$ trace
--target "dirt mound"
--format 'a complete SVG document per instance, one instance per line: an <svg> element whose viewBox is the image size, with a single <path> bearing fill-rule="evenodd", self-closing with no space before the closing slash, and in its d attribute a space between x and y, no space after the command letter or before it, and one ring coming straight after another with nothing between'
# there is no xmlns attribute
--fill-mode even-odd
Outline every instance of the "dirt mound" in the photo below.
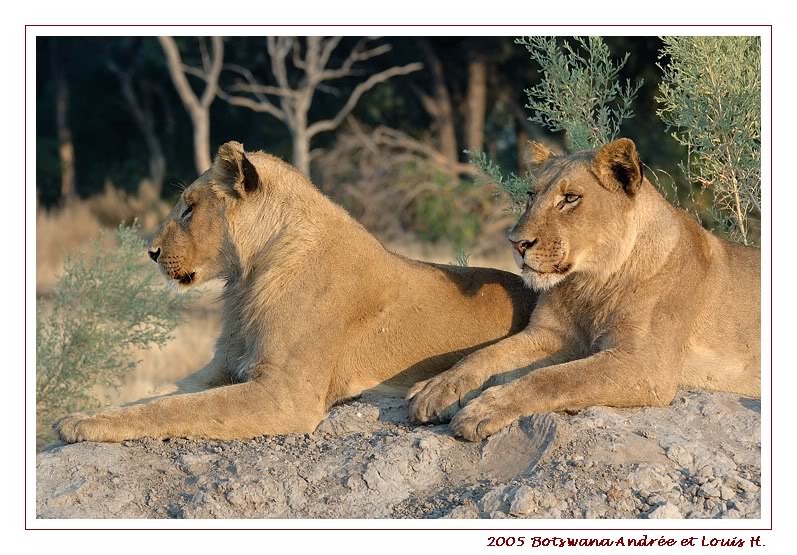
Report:
<svg viewBox="0 0 797 555"><path fill-rule="evenodd" d="M88 443L53 447L37 455L37 513L40 518L632 518L760 518L760 404L728 393L682 392L668 408L616 409L592 408L573 415L542 415L525 418L479 445L454 439L446 426L415 426L408 421L405 401L367 395L333 409L314 434L263 437L250 441L139 440L118 444Z"/></svg>

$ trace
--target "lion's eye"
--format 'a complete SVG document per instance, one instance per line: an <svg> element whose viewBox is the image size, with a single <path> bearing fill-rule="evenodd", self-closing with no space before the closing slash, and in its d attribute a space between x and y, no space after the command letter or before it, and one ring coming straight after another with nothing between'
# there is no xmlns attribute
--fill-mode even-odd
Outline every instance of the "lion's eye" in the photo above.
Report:
<svg viewBox="0 0 797 555"><path fill-rule="evenodd" d="M188 205L183 212L180 219L184 219L191 215L193 210L193 206L192 205Z"/></svg>
<svg viewBox="0 0 797 555"><path fill-rule="evenodd" d="M577 202L580 198L580 196L575 194L566 194L565 196L564 194L564 199L565 203L570 204Z"/></svg>

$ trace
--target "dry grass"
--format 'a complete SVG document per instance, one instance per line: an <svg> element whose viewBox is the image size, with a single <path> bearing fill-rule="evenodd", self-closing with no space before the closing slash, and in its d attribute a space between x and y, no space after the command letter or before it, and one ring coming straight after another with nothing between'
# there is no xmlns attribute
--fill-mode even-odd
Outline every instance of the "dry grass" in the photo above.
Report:
<svg viewBox="0 0 797 555"><path fill-rule="evenodd" d="M419 241L411 237L406 237L402 239L394 239L384 242L385 247L389 250L413 259L442 264L456 264L455 260L457 252L453 245L443 242L431 243ZM497 233L495 237L483 239L490 247L481 248L481 243L471 250L465 251L468 256L468 266L475 267L491 267L517 273L517 269L504 233Z"/></svg>
<svg viewBox="0 0 797 555"><path fill-rule="evenodd" d="M54 285L58 275L62 272L64 257L68 253L80 248L99 235L101 227L86 203L76 202L62 209L46 210L41 208L37 209L36 234L36 287L38 295L44 294Z"/></svg>
<svg viewBox="0 0 797 555"><path fill-rule="evenodd" d="M110 403L122 403L146 397L158 389L171 384L205 366L211 359L215 342L219 332L219 311L213 307L198 307L187 312L185 322L176 328L173 339L162 349L155 348L133 354L140 362L135 370L128 375L121 387L115 390L99 390L98 394Z"/></svg>
<svg viewBox="0 0 797 555"><path fill-rule="evenodd" d="M47 210L37 206L36 239L36 260L37 264L36 287L38 295L45 295L51 289L62 270L65 256L78 250L100 235L102 228L114 228L123 222L129 224L137 219L143 232L153 231L169 211L168 206L160 200L149 182L145 180L141 182L137 195L130 195L117 189L108 182L103 193L86 200L77 200L64 207Z"/></svg>

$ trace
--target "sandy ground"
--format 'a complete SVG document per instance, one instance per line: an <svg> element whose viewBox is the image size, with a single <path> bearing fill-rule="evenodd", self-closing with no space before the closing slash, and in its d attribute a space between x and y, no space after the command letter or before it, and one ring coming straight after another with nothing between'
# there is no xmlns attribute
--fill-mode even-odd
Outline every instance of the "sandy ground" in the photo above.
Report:
<svg viewBox="0 0 797 555"><path fill-rule="evenodd" d="M88 443L51 447L37 456L37 516L46 518L760 518L760 403L737 395L689 391L681 392L670 407L630 409L591 408L575 414L539 415L525 418L478 445L453 438L446 426L416 426L407 420L406 401L365 394L359 399L333 408L314 434L263 437L248 441L137 440L120 444Z"/></svg>

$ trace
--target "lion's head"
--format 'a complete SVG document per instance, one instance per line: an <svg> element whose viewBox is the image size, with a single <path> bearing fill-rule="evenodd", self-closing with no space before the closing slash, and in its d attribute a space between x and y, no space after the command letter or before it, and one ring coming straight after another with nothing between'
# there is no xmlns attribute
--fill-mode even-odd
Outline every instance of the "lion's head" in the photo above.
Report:
<svg viewBox="0 0 797 555"><path fill-rule="evenodd" d="M246 153L240 143L228 142L220 147L212 166L184 190L178 202L156 232L149 246L149 257L156 262L167 279L178 287L185 288L219 277L227 277L240 269L240 244L262 239L269 229L268 216L275 211L262 210L269 193L265 184L273 180L264 179L262 174L268 174L269 168L289 166L265 153Z"/></svg>
<svg viewBox="0 0 797 555"><path fill-rule="evenodd" d="M618 139L594 151L586 151L564 156L557 156L543 145L531 143L529 149L529 160L534 178L534 188L529 194L526 210L509 234L515 259L527 284L536 290L545 290L559 283L572 274L612 272L627 256L634 243L634 221L629 215L635 208L635 199L643 181L642 167L634 143L627 139Z"/></svg>

